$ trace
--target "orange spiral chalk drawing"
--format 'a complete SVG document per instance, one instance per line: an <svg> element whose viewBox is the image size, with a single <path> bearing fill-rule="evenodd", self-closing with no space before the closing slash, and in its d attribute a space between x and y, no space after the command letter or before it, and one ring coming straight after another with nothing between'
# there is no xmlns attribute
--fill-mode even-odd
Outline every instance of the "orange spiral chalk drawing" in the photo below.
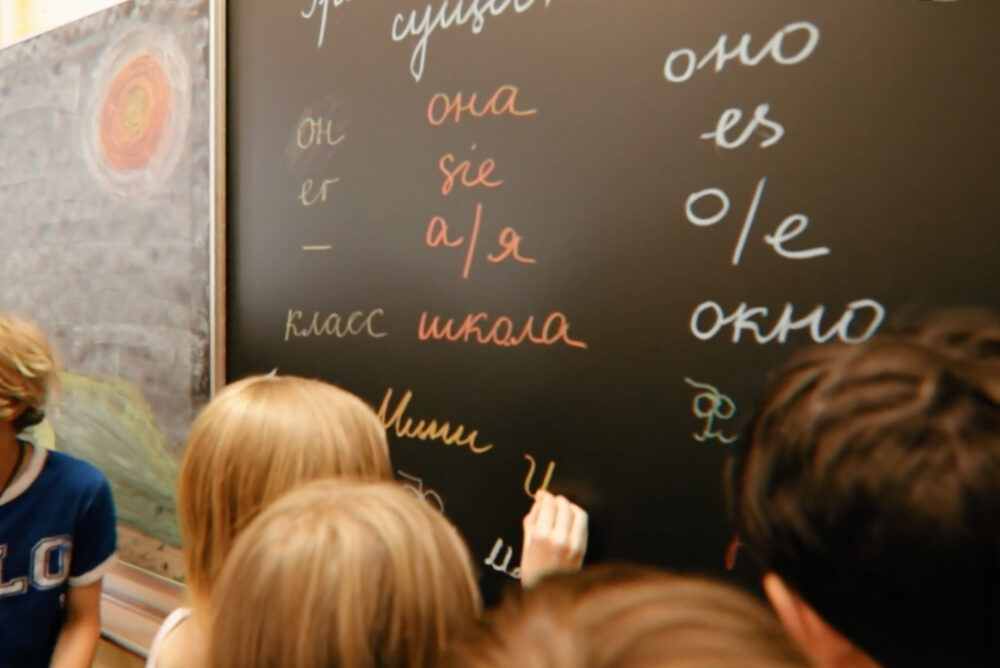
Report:
<svg viewBox="0 0 1000 668"><path fill-rule="evenodd" d="M170 82L161 64L151 55L145 54L135 58L121 68L110 83L102 105L99 120L99 137L102 154L115 170L126 171L142 169L159 150L172 109L173 99Z"/></svg>

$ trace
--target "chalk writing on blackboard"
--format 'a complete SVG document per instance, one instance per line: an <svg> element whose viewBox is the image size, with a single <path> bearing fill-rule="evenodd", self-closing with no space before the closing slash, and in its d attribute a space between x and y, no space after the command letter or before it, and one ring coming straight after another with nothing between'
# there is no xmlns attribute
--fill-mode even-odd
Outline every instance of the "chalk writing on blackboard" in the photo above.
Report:
<svg viewBox="0 0 1000 668"><path fill-rule="evenodd" d="M474 258L482 222L483 205L477 202L471 228L467 239L463 236L449 236L449 227L447 222L442 216L433 216L429 221L425 236L426 246L433 248L443 247L456 248L466 244L466 255L461 274L463 279L468 279ZM502 262L508 258L524 264L536 264L535 259L521 255L520 245L524 238L509 226L503 228L498 235L497 243L500 248L497 252L487 254L486 259L494 263Z"/></svg>
<svg viewBox="0 0 1000 668"><path fill-rule="evenodd" d="M314 311L310 321L303 323L304 314L301 310L288 309L284 337L284 341L288 341L293 338L304 338L320 336L333 336L339 338L364 334L372 338L381 338L387 336L387 332L379 331L374 319L378 316L384 316L384 309L376 308L367 313L360 311L353 311L346 318L337 313L322 314L318 311ZM303 249L329 249L329 246L323 247L312 247L304 246Z"/></svg>
<svg viewBox="0 0 1000 668"><path fill-rule="evenodd" d="M439 158L439 169L443 176L441 195L449 195L456 183L467 188L482 186L489 188L495 188L503 184L503 179L489 180L496 167L495 161L491 158L480 161L475 171L475 177L469 180L469 171L472 167L473 159L464 159L456 164L457 158L452 153L448 153ZM470 150L474 153L477 149L477 144L472 144Z"/></svg>
<svg viewBox="0 0 1000 668"><path fill-rule="evenodd" d="M796 250L787 248L783 245L805 232L809 222L808 216L797 213L784 219L777 227L773 233L764 236L764 241L780 256L787 259L800 260L810 259L826 255L832 251L826 246ZM697 226L704 227L715 225L727 216L731 205L728 195L720 189L712 187L693 193L688 197L685 206L685 213L688 221ZM766 177L759 181L735 245L730 262L735 266L740 263L750 231L754 224L767 181ZM718 208L710 215L699 214L695 209L703 201L707 201Z"/></svg>
<svg viewBox="0 0 1000 668"><path fill-rule="evenodd" d="M737 438L723 434L720 429L715 428L715 420L729 420L736 415L736 404L730 397L722 393L713 385L692 380L691 378L685 376L684 381L693 388L700 390L692 399L692 409L694 416L705 421L701 431L692 434L693 438L701 443L714 439L726 444L734 442Z"/></svg>
<svg viewBox="0 0 1000 668"><path fill-rule="evenodd" d="M324 178L317 189L319 191L313 194L315 184L312 178L306 178L301 187L300 193L298 198L302 205L308 207L320 202L326 202L328 194L329 187L339 182L339 177L333 178Z"/></svg>
<svg viewBox="0 0 1000 668"><path fill-rule="evenodd" d="M458 325L455 318L444 319L440 316L431 316L425 311L421 313L418 325L417 339L421 341L435 340L453 342L474 343L507 347L517 346L526 341L538 345L553 345L558 343L577 348L587 348L587 343L569 337L569 323L565 315L559 312L551 313L536 331L535 316L528 316L519 330L512 319L505 316L494 317L491 323L487 322L491 317L488 313L482 312L466 315Z"/></svg>
<svg viewBox="0 0 1000 668"><path fill-rule="evenodd" d="M494 448L492 444L477 444L478 430L467 431L466 425L457 424L453 427L449 421L439 423L436 419L415 421L405 414L413 397L412 390L406 390L390 416L389 411L394 389L389 388L386 392L377 412L378 417L387 431L393 430L397 437L412 438L423 441L436 440L448 445L468 447L471 452L479 455Z"/></svg>
<svg viewBox="0 0 1000 668"><path fill-rule="evenodd" d="M537 109L519 109L517 105L518 87L511 85L503 85L498 88L484 101L478 101L478 93L464 94L460 92L451 95L444 93L436 93L429 100L427 111L427 120L433 126L440 126L449 121L458 124L467 115L477 119L488 115L497 116L509 115L516 117L529 117L538 113Z"/></svg>
<svg viewBox="0 0 1000 668"><path fill-rule="evenodd" d="M317 117L308 116L301 121L296 131L296 145L303 150L319 146L335 146L342 142L346 137L345 133L335 134L333 127L333 120L325 118L321 116Z"/></svg>
<svg viewBox="0 0 1000 668"><path fill-rule="evenodd" d="M731 341L739 344L745 331L756 343L763 344L773 342L786 343L790 333L805 329L814 342L823 343L836 339L846 343L859 343L868 339L878 330L887 313L883 305L873 299L859 299L849 303L837 321L824 331L823 324L826 306L818 305L803 317L796 320L792 303L786 303L777 321L769 332L761 331L765 325L755 319L769 317L770 310L766 307L751 307L745 302L741 302L734 312L729 314L715 301L705 301L694 310L689 323L691 333L700 340L710 340L727 327L732 327ZM856 329L854 321L858 315L869 317L868 321L861 331L852 333L852 329Z"/></svg>
<svg viewBox="0 0 1000 668"><path fill-rule="evenodd" d="M743 118L743 111L738 108L728 108L721 114L714 130L706 132L701 135L701 139L714 139L715 146L729 150L737 149L745 144L757 133L769 133L759 144L760 148L768 148L778 143L785 136L785 130L783 125L769 118L770 104L764 103L756 107L752 116L741 133L734 139L728 138L728 133L741 123Z"/></svg>
<svg viewBox="0 0 1000 668"><path fill-rule="evenodd" d="M300 16L304 19L310 19L316 17L319 21L319 30L317 42L317 48L322 47L325 37L325 33L328 20L330 6L338 7L351 0L311 0L311 5L309 9L300 11ZM323 11L319 14L316 13L319 8Z"/></svg>
<svg viewBox="0 0 1000 668"><path fill-rule="evenodd" d="M520 579L520 567L515 567L509 570L509 566L513 555L513 551L512 547L508 545L502 563L497 561L501 551L504 546L504 541L499 537L495 542L489 556L484 560L484 564L495 570L515 579Z"/></svg>
<svg viewBox="0 0 1000 668"><path fill-rule="evenodd" d="M484 28L487 15L495 17L505 13L508 9L513 8L516 13L523 13L532 7L536 0L468 0L464 3L460 0L449 6L449 0L442 0L436 10L433 4L427 4L421 13L420 9L410 10L408 18L404 12L396 13L393 20L391 34L393 41L399 42L411 37L418 37L411 56L410 71L414 79L419 82L424 72L428 43L431 33L438 29L446 29L471 23L472 34L479 34ZM544 4L547 8L552 0L544 0Z"/></svg>
<svg viewBox="0 0 1000 668"><path fill-rule="evenodd" d="M402 479L406 481L403 485L405 488L414 493L417 497L429 502L433 502L439 511L444 512L445 508L443 500L439 494L434 490L430 488L425 488L423 480L418 477L398 469L397 473Z"/></svg>
<svg viewBox="0 0 1000 668"><path fill-rule="evenodd" d="M736 60L746 66L756 66L769 57L775 62L782 65L796 65L808 59L818 46L820 35L818 27L807 21L797 21L789 24L775 33L756 55L750 54L752 37L748 32L744 34L737 45L731 50L727 50L728 35L722 34L713 47L700 59L692 48L682 48L674 50L667 56L664 66L664 77L669 81L675 83L685 82L692 78L696 70L702 70L711 63L715 72L720 72L730 60ZM786 48L785 39L797 33L804 33L805 42L796 48L794 45Z"/></svg>
<svg viewBox="0 0 1000 668"><path fill-rule="evenodd" d="M534 498L538 491L547 490L554 472L555 466L555 461L550 461L547 467L541 483L532 491L531 487L536 470L536 461L532 455L526 454L524 456L529 463L529 469L524 481L524 491L530 498Z"/></svg>

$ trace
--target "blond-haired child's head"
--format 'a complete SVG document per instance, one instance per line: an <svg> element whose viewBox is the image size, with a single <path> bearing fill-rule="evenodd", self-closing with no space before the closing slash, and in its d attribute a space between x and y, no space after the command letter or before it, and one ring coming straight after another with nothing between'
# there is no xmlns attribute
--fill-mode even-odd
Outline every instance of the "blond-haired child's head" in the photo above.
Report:
<svg viewBox="0 0 1000 668"><path fill-rule="evenodd" d="M809 664L793 644L772 612L761 602L731 586L705 578L673 575L653 568L623 564L603 564L576 573L553 575L531 589L511 590L500 605L487 613L484 619L455 642L441 666L448 668L504 668L508 666L529 666L533 668L705 668L806 668Z"/></svg>
<svg viewBox="0 0 1000 668"><path fill-rule="evenodd" d="M50 389L56 378L57 366L46 337L34 324L26 320L0 312L0 421L14 422L29 412L40 417Z"/></svg>
<svg viewBox="0 0 1000 668"><path fill-rule="evenodd" d="M236 536L267 504L298 485L319 478L338 476L375 480L392 478L384 427L370 407L354 394L321 381L290 376L260 376L247 377L222 389L192 423L185 445L178 485L178 504L188 582L197 608L205 602Z"/></svg>
<svg viewBox="0 0 1000 668"><path fill-rule="evenodd" d="M395 483L368 483L344 480L324 480L305 485L272 504L239 536L213 593L209 647L210 667L253 666L260 668L309 668L319 666L348 666L359 668L432 668L450 641L479 616L481 603L467 548L453 526L435 509Z"/></svg>

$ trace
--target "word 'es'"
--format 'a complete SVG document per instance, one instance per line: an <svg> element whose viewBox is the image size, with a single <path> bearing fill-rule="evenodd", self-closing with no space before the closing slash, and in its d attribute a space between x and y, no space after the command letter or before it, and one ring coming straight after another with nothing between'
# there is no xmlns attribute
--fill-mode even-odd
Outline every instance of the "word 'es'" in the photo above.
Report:
<svg viewBox="0 0 1000 668"><path fill-rule="evenodd" d="M313 312L311 319L308 323L301 322L304 315L302 311L289 309L287 314L284 341L288 341L292 338L303 338L323 336L333 336L339 338L364 334L372 338L381 338L387 336L388 332L378 331L374 322L375 316L384 316L384 310L378 307L366 314L362 311L354 311L348 316L344 317L337 313L322 314L318 311Z"/></svg>
<svg viewBox="0 0 1000 668"><path fill-rule="evenodd" d="M569 337L569 323L565 315L559 312L550 313L536 332L535 316L529 316L518 332L514 322L506 316L497 317L488 323L490 316L484 312L468 315L458 324L454 318L443 319L439 316L430 316L426 311L421 314L418 326L418 337L419 341L436 340L443 340L451 342L472 342L507 347L517 346L526 341L541 345L553 345L558 343L577 348L587 348L587 343Z"/></svg>
<svg viewBox="0 0 1000 668"><path fill-rule="evenodd" d="M410 72L416 82L420 81L424 71L429 38L434 31L469 24L473 34L478 35L483 30L487 16L499 16L511 9L520 14L534 6L537 0L443 0L436 8L430 3L423 9L414 9L409 11L409 16L402 12L396 14L393 20L391 34L394 42L400 42L410 37L417 37L410 61ZM544 0L545 7L549 6L551 0Z"/></svg>
<svg viewBox="0 0 1000 668"><path fill-rule="evenodd" d="M394 389L389 388L384 396L377 412L377 416L387 431L392 430L399 438L414 438L422 441L433 440L440 441L446 445L454 445L468 448L472 453L479 454L486 452L493 448L492 444L477 444L478 430L473 430L466 432L467 428L460 423L453 427L449 421L439 423L436 419L415 421L405 415L414 393L409 389L403 394L390 417L389 412Z"/></svg>

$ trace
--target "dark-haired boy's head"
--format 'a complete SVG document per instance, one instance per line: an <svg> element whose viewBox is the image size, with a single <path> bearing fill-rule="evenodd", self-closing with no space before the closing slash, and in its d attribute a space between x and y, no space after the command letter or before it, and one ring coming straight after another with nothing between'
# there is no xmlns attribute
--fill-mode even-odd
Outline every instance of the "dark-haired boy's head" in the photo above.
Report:
<svg viewBox="0 0 1000 668"><path fill-rule="evenodd" d="M938 316L921 327L876 337L860 345L817 346L795 355L763 392L761 403L729 467L730 501L740 540L780 582L829 625L884 666L975 666L998 665L992 635L1000 626L1000 338L1000 319L980 313L951 313Z"/></svg>

